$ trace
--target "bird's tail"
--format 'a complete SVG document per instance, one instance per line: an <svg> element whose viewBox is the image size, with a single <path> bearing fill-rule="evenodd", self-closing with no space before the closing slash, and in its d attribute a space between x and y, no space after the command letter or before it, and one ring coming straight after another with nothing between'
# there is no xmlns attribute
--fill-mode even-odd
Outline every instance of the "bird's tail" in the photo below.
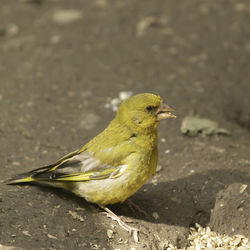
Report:
<svg viewBox="0 0 250 250"><path fill-rule="evenodd" d="M52 167L55 165L50 165L48 166L43 167L24 173L20 174L12 178L9 179L4 183L9 184L20 184L25 183L36 182L41 180L42 179L37 176L39 176L43 173L48 171Z"/></svg>
<svg viewBox="0 0 250 250"><path fill-rule="evenodd" d="M65 161L78 154L80 154L79 153L78 149L62 158L55 163L50 165L38 168L26 173L20 174L8 180L4 183L9 184L18 184L34 182L39 183L45 183L47 186L48 182L50 186L61 186L60 184L56 184L56 182L52 181L53 177L52 176L53 171Z"/></svg>
<svg viewBox="0 0 250 250"><path fill-rule="evenodd" d="M30 175L28 174L30 173L25 173L23 174L17 175L17 176L7 180L5 183L9 185L13 184L17 184L26 183L37 181Z"/></svg>

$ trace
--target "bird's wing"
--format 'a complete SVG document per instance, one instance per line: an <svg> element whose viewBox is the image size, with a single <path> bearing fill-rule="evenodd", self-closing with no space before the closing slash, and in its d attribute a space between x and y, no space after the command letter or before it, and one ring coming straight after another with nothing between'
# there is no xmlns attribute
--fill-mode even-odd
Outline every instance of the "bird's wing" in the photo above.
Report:
<svg viewBox="0 0 250 250"><path fill-rule="evenodd" d="M101 179L112 178L116 178L121 175L127 166L121 164L117 166L114 166L100 162L100 160L96 159L92 154L86 151L80 152L76 151L59 160L56 164L36 169L30 172L29 178L31 177L35 181L84 181Z"/></svg>

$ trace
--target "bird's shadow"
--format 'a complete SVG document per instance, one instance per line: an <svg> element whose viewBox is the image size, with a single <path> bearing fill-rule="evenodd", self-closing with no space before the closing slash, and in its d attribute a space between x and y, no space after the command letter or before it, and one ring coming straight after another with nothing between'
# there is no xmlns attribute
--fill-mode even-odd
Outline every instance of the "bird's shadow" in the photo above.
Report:
<svg viewBox="0 0 250 250"><path fill-rule="evenodd" d="M194 174L180 179L164 182L160 182L155 185L151 184L147 184L129 199L147 213L147 216L139 211L132 211L126 203L113 205L109 206L110 209L118 215L148 221L152 223L157 223L187 227L191 227L195 222L205 226L209 223L211 209L214 207L217 193L232 183L250 183L250 176L246 173L238 170L223 169L219 170L210 170L206 172ZM48 187L39 187L47 192L53 192L54 194L62 199L68 200L73 203L77 207L82 207L89 212L94 210L95 206L100 212L101 210L94 204L89 203L81 198L58 189L53 190Z"/></svg>

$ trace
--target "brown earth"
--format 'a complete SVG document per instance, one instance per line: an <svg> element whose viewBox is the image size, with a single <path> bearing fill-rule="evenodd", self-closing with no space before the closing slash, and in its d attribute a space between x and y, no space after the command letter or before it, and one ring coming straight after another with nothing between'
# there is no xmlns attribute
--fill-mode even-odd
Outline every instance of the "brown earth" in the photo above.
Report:
<svg viewBox="0 0 250 250"><path fill-rule="evenodd" d="M0 8L0 147L0 171L2 183L0 183L0 244L28 249L132 249L163 249L167 240L180 248L186 245L190 226L197 222L203 226L209 225L211 212L222 191L232 184L239 183L248 185L248 194L250 181L250 66L250 3L246 1L161 0L157 1L113 0L70 1L64 0L22 0L16 1L2 0ZM63 155L80 147L107 126L115 114L105 107L108 98L115 98L123 90L135 93L150 92L159 94L177 110L178 119L163 121L159 130L159 164L162 168L153 179L130 199L152 216L146 217L137 212L132 212L126 204L111 207L117 214L133 220L132 224L141 230L138 243L103 214L99 208L63 191L33 186L7 186L2 181L16 174L51 163ZM194 109L203 117L217 121L221 127L231 131L231 137L222 135L189 137L182 135L180 129L182 119ZM233 212L225 208L226 227L213 216L214 230L229 233L232 222L236 233L249 235L249 227L243 219L237 219L238 213L234 213L232 220L228 220ZM235 194L227 191L226 200L234 207Z"/></svg>

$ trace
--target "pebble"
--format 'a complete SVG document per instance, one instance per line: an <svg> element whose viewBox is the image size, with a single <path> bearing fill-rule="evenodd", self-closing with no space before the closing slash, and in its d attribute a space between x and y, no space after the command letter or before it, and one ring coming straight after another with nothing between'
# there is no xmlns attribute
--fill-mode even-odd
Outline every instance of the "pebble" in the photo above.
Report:
<svg viewBox="0 0 250 250"><path fill-rule="evenodd" d="M21 165L20 162L13 162L12 165L16 166L20 166Z"/></svg>
<svg viewBox="0 0 250 250"><path fill-rule="evenodd" d="M146 32L146 31L152 24L156 22L156 18L152 16L147 16L149 17L145 17L138 22L136 28L136 35L139 37L143 36Z"/></svg>
<svg viewBox="0 0 250 250"><path fill-rule="evenodd" d="M240 189L240 193L243 193L246 189L248 186L249 185L244 184L242 185L241 185Z"/></svg>
<svg viewBox="0 0 250 250"><path fill-rule="evenodd" d="M123 101L129 98L133 95L133 92L131 91L121 91L119 94L119 98L122 102Z"/></svg>
<svg viewBox="0 0 250 250"><path fill-rule="evenodd" d="M31 237L31 234L27 231L22 231L23 235Z"/></svg>
<svg viewBox="0 0 250 250"><path fill-rule="evenodd" d="M103 106L108 109L112 109L113 112L117 112L118 108L121 103L122 102L127 99L131 97L133 94L133 92L131 91L121 91L120 93L119 91L118 97L114 98L110 100L108 100L110 101Z"/></svg>
<svg viewBox="0 0 250 250"><path fill-rule="evenodd" d="M156 172L157 173L161 171L162 170L162 166L161 165L157 165Z"/></svg>
<svg viewBox="0 0 250 250"><path fill-rule="evenodd" d="M57 237L49 234L48 235L47 234L48 238L57 240Z"/></svg>
<svg viewBox="0 0 250 250"><path fill-rule="evenodd" d="M113 231L109 229L107 231L107 235L110 240L113 236L114 232L115 231Z"/></svg>
<svg viewBox="0 0 250 250"><path fill-rule="evenodd" d="M153 216L155 220L159 219L160 217L158 213L157 212L153 212L152 216Z"/></svg>
<svg viewBox="0 0 250 250"><path fill-rule="evenodd" d="M53 13L52 18L55 23L63 25L66 24L74 22L82 18L83 17L83 13L81 11L72 9L68 9L66 10L57 10Z"/></svg>
<svg viewBox="0 0 250 250"><path fill-rule="evenodd" d="M160 142L164 142L162 143L166 142L166 139L164 138L159 139L162 141Z"/></svg>
<svg viewBox="0 0 250 250"><path fill-rule="evenodd" d="M80 215L75 212L70 210L68 213L72 216L72 218L81 222L84 222L84 218Z"/></svg>

